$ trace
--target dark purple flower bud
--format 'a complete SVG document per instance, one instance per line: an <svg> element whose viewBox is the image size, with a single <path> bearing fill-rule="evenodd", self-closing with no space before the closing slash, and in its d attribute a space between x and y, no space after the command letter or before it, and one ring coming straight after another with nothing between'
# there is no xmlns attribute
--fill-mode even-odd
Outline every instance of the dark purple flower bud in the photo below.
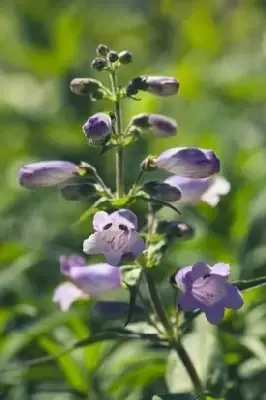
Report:
<svg viewBox="0 0 266 400"><path fill-rule="evenodd" d="M143 186L144 191L148 193L150 196L154 197L159 200L171 202L177 201L181 198L181 193L179 189L166 183L162 182L155 181L151 181L145 182Z"/></svg>
<svg viewBox="0 0 266 400"><path fill-rule="evenodd" d="M105 44L102 44L98 45L98 46L96 50L96 53L100 56L106 57L109 52L109 50L108 46L104 45Z"/></svg>
<svg viewBox="0 0 266 400"><path fill-rule="evenodd" d="M127 50L123 50L125 51L121 51L118 56L119 56L119 60L121 64L128 64L132 62L132 53Z"/></svg>
<svg viewBox="0 0 266 400"><path fill-rule="evenodd" d="M158 222L158 227L157 229L158 233L162 233L170 237L175 237L188 239L194 236L194 230L192 226L183 221L163 221L165 220Z"/></svg>
<svg viewBox="0 0 266 400"><path fill-rule="evenodd" d="M70 83L70 90L74 93L80 95L85 95L89 96L92 100L98 100L102 99L106 97L106 89L102 84L100 81L90 78L74 78Z"/></svg>
<svg viewBox="0 0 266 400"><path fill-rule="evenodd" d="M155 136L162 137L167 137L176 135L177 131L177 122L173 118L167 117L163 115L157 114L153 114L143 113L137 115L133 117L131 121L132 125L137 126L137 127L150 130Z"/></svg>
<svg viewBox="0 0 266 400"><path fill-rule="evenodd" d="M205 314L208 321L213 324L218 324L223 319L225 308L234 309L239 309L243 304L242 294L235 285L228 283L228 279L230 271L230 267L228 264L220 263L216 264L212 267L205 263L201 262L191 266L182 268L178 272L175 277L176 284L183 293L183 294L179 299L177 305L185 311L191 311L195 309L201 309Z"/></svg>
<svg viewBox="0 0 266 400"><path fill-rule="evenodd" d="M109 318L123 316L128 314L129 310L129 304L124 302L118 301L97 301L94 306L93 311L94 315L100 317ZM144 309L138 305L134 305L134 315L138 314L139 315L143 315L144 313Z"/></svg>
<svg viewBox="0 0 266 400"><path fill-rule="evenodd" d="M19 170L19 181L20 185L26 188L31 189L45 187L51 187L59 184L67 180L75 175L79 173L79 169L76 165L69 162L63 161L48 161L46 162L41 162L29 164L22 166Z"/></svg>
<svg viewBox="0 0 266 400"><path fill-rule="evenodd" d="M195 178L204 178L208 177L213 174L219 172L220 168L220 161L212 150L203 149L195 148L173 148L165 151L159 156L154 160L157 168L163 169L167 171L184 177Z"/></svg>
<svg viewBox="0 0 266 400"><path fill-rule="evenodd" d="M142 76L134 78L129 85L133 86L136 90L140 90L149 92L158 96L170 96L178 93L179 87L179 82L174 77L160 76Z"/></svg>
<svg viewBox="0 0 266 400"><path fill-rule="evenodd" d="M95 186L92 184L84 182L70 182L68 183L63 185L63 186L60 190L63 197L67 200L75 201L84 199L94 195L96 192Z"/></svg>
<svg viewBox="0 0 266 400"><path fill-rule="evenodd" d="M118 62L119 57L117 52L115 51L110 51L107 56L107 59L112 63L116 62L117 60Z"/></svg>
<svg viewBox="0 0 266 400"><path fill-rule="evenodd" d="M139 257L145 249L145 244L143 239L137 233L138 221L136 215L128 209L121 209L118 211L114 212L109 215L105 211L100 211L95 214L93 220L93 225L95 232L86 239L83 244L83 251L88 254L103 254L110 265L116 266L120 263L123 256L130 253L134 256L135 259Z"/></svg>
<svg viewBox="0 0 266 400"><path fill-rule="evenodd" d="M111 134L112 126L112 122L111 118L108 114L100 112L91 116L83 126L83 131L86 136L89 140L91 144L101 144L106 141L106 138Z"/></svg>
<svg viewBox="0 0 266 400"><path fill-rule="evenodd" d="M92 61L91 66L92 68L98 70L96 71L101 71L105 69L108 65L106 59L102 58L96 58Z"/></svg>

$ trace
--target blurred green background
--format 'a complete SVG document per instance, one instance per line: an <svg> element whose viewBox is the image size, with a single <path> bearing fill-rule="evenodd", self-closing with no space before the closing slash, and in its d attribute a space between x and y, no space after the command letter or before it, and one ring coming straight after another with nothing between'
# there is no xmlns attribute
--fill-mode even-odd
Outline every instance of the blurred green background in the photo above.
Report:
<svg viewBox="0 0 266 400"><path fill-rule="evenodd" d="M82 125L92 113L109 109L110 105L105 101L93 103L70 92L68 83L75 77L93 77L108 82L108 77L89 68L98 43L104 43L118 51L129 49L133 54L133 63L120 69L119 80L122 85L141 74L177 76L181 83L179 95L163 99L144 93L141 102L126 99L123 104L124 123L135 114L146 111L165 114L177 119L179 126L178 136L170 139L160 139L148 135L126 151L126 187L130 187L138 172L140 162L149 154L156 154L167 148L184 145L214 149L222 161L222 173L232 184L232 192L213 209L204 204L182 210L182 218L195 227L196 235L191 241L173 245L157 272L165 298L171 302L172 290L164 279L179 267L203 260L213 263L217 261L230 262L232 269L232 278L253 278L266 274L266 194L265 185L266 163L265 123L266 77L266 2L262 0L117 0L110 2L97 0L2 0L0 6L1 91L0 96L1 134L0 161L1 168L0 203L0 399L65 400L82 398L110 400L150 400L154 394L190 392L191 386L179 362L167 350L130 342L110 342L97 344L75 351L57 361L26 368L22 362L47 354L57 354L76 339L101 331L105 327L121 326L123 320L111 320L92 317L91 303L75 305L69 313L63 314L51 300L54 288L61 280L58 261L58 255L81 251L83 241L91 230L90 221L73 231L72 225L89 206L88 202L68 202L54 189L28 191L18 186L17 171L22 164L43 160L61 159L76 162L83 160L95 165L108 184L114 189L115 168L113 151L99 157L95 149L89 147L81 129ZM246 292L244 308L236 314L228 314L219 329L210 327L203 317L199 317L184 339L200 375L220 398L231 400L266 400L266 394L266 290L262 288ZM127 300L127 292L121 289L107 297ZM162 218L177 218L171 211L164 209L159 213ZM142 219L145 212L143 204L134 208ZM148 329L144 322L131 328ZM167 176L153 173L153 177Z"/></svg>

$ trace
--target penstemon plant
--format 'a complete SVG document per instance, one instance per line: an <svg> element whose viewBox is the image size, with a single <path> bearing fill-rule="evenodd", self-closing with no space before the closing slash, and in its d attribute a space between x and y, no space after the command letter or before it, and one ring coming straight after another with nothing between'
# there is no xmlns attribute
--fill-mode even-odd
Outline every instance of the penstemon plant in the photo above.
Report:
<svg viewBox="0 0 266 400"><path fill-rule="evenodd" d="M137 96L143 91L162 97L176 95L179 90L179 83L174 77L160 76L141 76L133 78L125 87L119 86L117 74L120 67L133 61L130 51L110 51L106 45L99 45L97 49L98 57L93 60L91 65L94 69L108 73L110 77L110 88L105 87L100 81L90 78L76 78L71 81L70 90L78 95L88 96L92 101L107 99L114 105L111 113L99 112L89 117L83 126L83 131L90 145L100 149L100 154L113 149L116 154L116 192L112 192L92 165L83 162L78 165L64 161L52 161L35 163L22 166L19 171L19 181L22 186L29 189L54 186L59 187L64 197L70 200L76 200L94 196L95 202L79 220L83 221L92 215L94 233L84 240L83 252L89 255L102 254L106 262L89 265L82 255L60 256L60 271L69 280L56 287L53 300L60 305L62 311L67 311L75 300L94 298L108 291L123 287L129 291L128 317L122 330L112 330L100 332L98 338L117 339L121 337L148 340L157 343L162 343L175 351L183 364L193 384L195 399L207 397L205 385L200 379L193 363L182 343L182 325L179 317L181 312L192 311L192 318L196 318L201 312L205 313L207 321L212 324L217 324L223 319L225 308L237 310L244 304L241 291L265 283L265 277L249 281L228 282L230 265L220 262L212 266L200 261L193 265L183 267L169 279L169 287L176 291L176 309L174 316L170 316L158 291L153 271L160 263L169 246L175 239L193 236L193 229L183 221L158 221L157 212L163 205L179 213L177 208L185 204L195 204L202 200L214 207L219 202L220 196L226 195L230 189L230 184L224 177L217 175L220 170L220 161L213 150L188 147L180 147L168 149L158 156L149 156L141 162L140 172L130 190L126 194L124 186L124 153L128 147L138 140L145 130L160 138L176 136L178 126L175 120L163 115L148 113L142 113L133 117L124 128L122 122L121 103L126 99L140 100ZM157 329L157 335L132 332L125 328L138 306L135 303L138 295L143 303L149 323ZM140 229L137 216L129 209L136 201L145 201L147 205L146 225ZM161 169L173 174L163 181L150 180L143 182L144 174L157 169ZM121 303L100 301L95 304L95 312L112 312L113 307L122 307ZM149 305L143 299L140 289L141 281L146 283L146 287L149 297ZM83 340L71 348L75 348L90 344L90 340Z"/></svg>

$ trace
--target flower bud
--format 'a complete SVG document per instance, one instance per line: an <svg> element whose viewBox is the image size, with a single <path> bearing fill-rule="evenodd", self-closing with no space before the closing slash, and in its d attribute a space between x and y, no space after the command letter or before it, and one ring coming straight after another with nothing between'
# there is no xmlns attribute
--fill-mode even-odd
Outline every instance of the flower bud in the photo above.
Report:
<svg viewBox="0 0 266 400"><path fill-rule="evenodd" d="M194 228L185 222L181 221L160 221L157 228L158 233L166 234L167 236L172 237L180 237L188 239L194 236Z"/></svg>
<svg viewBox="0 0 266 400"><path fill-rule="evenodd" d="M66 184L60 189L62 195L66 200L75 201L84 199L93 195L96 193L95 187L93 184L82 182L70 182Z"/></svg>
<svg viewBox="0 0 266 400"><path fill-rule="evenodd" d="M104 45L105 44L102 44L98 45L98 46L96 50L96 53L100 56L106 57L109 52L109 50L108 46Z"/></svg>
<svg viewBox="0 0 266 400"><path fill-rule="evenodd" d="M91 66L92 68L98 70L96 71L101 71L107 67L107 61L103 58L96 58L92 61Z"/></svg>
<svg viewBox="0 0 266 400"><path fill-rule="evenodd" d="M180 200L181 194L180 190L176 187L167 184L167 183L155 181L151 180L152 181L145 182L143 186L144 191L148 193L150 196L154 197L159 200L171 202Z"/></svg>
<svg viewBox="0 0 266 400"><path fill-rule="evenodd" d="M126 50L122 51L121 51L118 56L119 56L119 60L121 64L128 64L132 62L132 53Z"/></svg>
<svg viewBox="0 0 266 400"><path fill-rule="evenodd" d="M110 51L107 56L108 60L112 63L114 63L114 62L118 61L119 57L117 52L115 51Z"/></svg>
<svg viewBox="0 0 266 400"><path fill-rule="evenodd" d="M136 90L140 90L149 92L158 96L168 96L173 95L178 93L179 87L179 83L174 77L160 76L140 76L135 78L130 82L129 86Z"/></svg>
<svg viewBox="0 0 266 400"><path fill-rule="evenodd" d="M157 114L153 114L143 113L137 115L132 118L131 123L137 127L150 130L155 136L161 137L165 137L174 136L177 132L177 125L176 121L172 118L167 117L163 115Z"/></svg>
<svg viewBox="0 0 266 400"><path fill-rule="evenodd" d="M74 176L74 175L79 173L79 169L76 165L69 162L63 161L48 161L46 162L41 162L29 164L22 166L19 170L19 181L20 185L26 188L31 189L45 187L51 187L63 182Z"/></svg>
<svg viewBox="0 0 266 400"><path fill-rule="evenodd" d="M165 151L159 156L154 160L155 165L159 168L167 171L184 177L197 178L205 178L215 173L219 172L220 168L220 161L212 150L203 149L195 148L173 148Z"/></svg>
<svg viewBox="0 0 266 400"><path fill-rule="evenodd" d="M70 90L74 93L80 95L86 95L90 97L92 101L93 100L103 99L104 98L106 94L106 90L100 81L90 78L74 78L70 83Z"/></svg>
<svg viewBox="0 0 266 400"><path fill-rule="evenodd" d="M156 169L157 167L155 162L155 158L153 156L149 155L141 164L141 169L144 171L152 171Z"/></svg>
<svg viewBox="0 0 266 400"><path fill-rule="evenodd" d="M86 136L91 142L91 144L95 143L96 144L101 144L106 141L107 137L111 134L112 126L112 122L111 118L108 114L100 112L91 116L83 126L83 131Z"/></svg>

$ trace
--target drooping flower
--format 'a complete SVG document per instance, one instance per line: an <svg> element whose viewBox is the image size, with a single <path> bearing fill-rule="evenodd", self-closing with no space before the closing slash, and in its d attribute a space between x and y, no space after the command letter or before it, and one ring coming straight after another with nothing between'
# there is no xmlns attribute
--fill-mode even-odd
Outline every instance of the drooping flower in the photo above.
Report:
<svg viewBox="0 0 266 400"><path fill-rule="evenodd" d="M132 117L131 124L139 128L146 129L150 130L155 136L162 137L167 137L176 135L177 131L177 122L172 118L163 115L157 114L142 113Z"/></svg>
<svg viewBox="0 0 266 400"><path fill-rule="evenodd" d="M179 87L180 85L177 79L173 77L163 76L140 76L133 79L129 84L127 88L127 95L136 94L140 90L149 92L158 96L170 96L178 93Z"/></svg>
<svg viewBox="0 0 266 400"><path fill-rule="evenodd" d="M70 162L62 161L44 161L25 165L20 168L18 173L19 181L20 185L26 188L31 189L45 187L51 187L59 184L69 179L76 174L78 174L79 170L78 166Z"/></svg>
<svg viewBox="0 0 266 400"><path fill-rule="evenodd" d="M175 276L175 280L179 288L184 294L178 299L178 305L185 311L190 311L196 309L201 309L206 315L207 320L213 324L217 324L223 319L225 308L238 309L243 305L243 301L242 294L235 285L228 283L228 279L230 271L230 265L223 263L218 263L211 267L205 263L201 262L194 265L180 269Z"/></svg>
<svg viewBox="0 0 266 400"><path fill-rule="evenodd" d="M220 200L220 196L226 195L230 190L230 184L227 179L221 176L213 176L206 178L188 178L176 175L174 175L163 181L171 186L177 188L181 192L181 196L178 202L184 204L194 204L202 200L212 206L216 206Z"/></svg>
<svg viewBox="0 0 266 400"><path fill-rule="evenodd" d="M101 112L95 114L90 117L89 118L83 126L83 131L87 138L93 143L101 143L111 134L112 126L112 122L111 118L108 114Z"/></svg>
<svg viewBox="0 0 266 400"><path fill-rule="evenodd" d="M67 311L74 302L79 299L87 299L99 296L110 290L119 288L121 287L120 276L120 269L111 266L105 263L99 263L88 266L85 259L81 256L73 254L70 257L60 256L60 267L61 273L68 277L72 281L65 282L61 284L54 290L53 301L59 304L62 311Z"/></svg>
<svg viewBox="0 0 266 400"><path fill-rule="evenodd" d="M122 256L130 255L136 259L145 249L145 244L143 239L137 234L138 222L136 215L128 209L122 209L109 215L105 211L100 211L95 214L93 221L93 227L95 232L86 239L83 244L83 251L88 254L104 254L108 263L111 265L116 266L120 263Z"/></svg>
<svg viewBox="0 0 266 400"><path fill-rule="evenodd" d="M175 148L169 149L165 151L154 160L155 165L159 168L167 171L184 177L195 178L205 178L210 176L215 173L218 173L220 169L220 161L212 150L201 149L197 148L184 148Z"/></svg>
<svg viewBox="0 0 266 400"><path fill-rule="evenodd" d="M70 90L74 93L78 95L82 95L89 96L92 101L97 100L103 99L106 95L106 90L102 83L99 81L92 78L75 78L71 80L70 85Z"/></svg>

